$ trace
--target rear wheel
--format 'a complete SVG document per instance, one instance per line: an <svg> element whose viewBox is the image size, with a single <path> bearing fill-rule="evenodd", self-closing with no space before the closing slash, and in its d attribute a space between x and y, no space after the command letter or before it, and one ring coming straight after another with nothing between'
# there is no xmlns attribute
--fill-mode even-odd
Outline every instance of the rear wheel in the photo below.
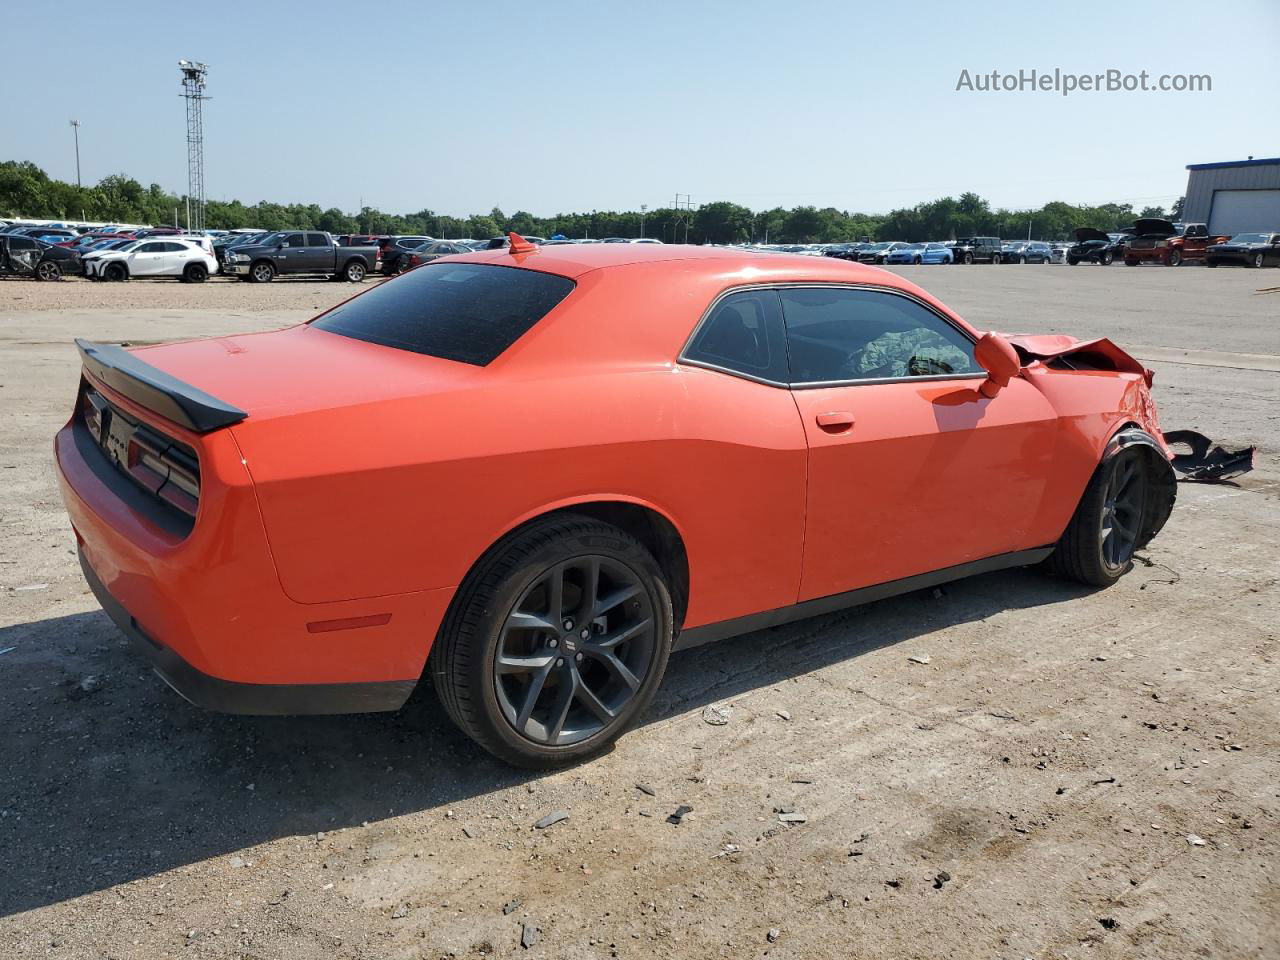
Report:
<svg viewBox="0 0 1280 960"><path fill-rule="evenodd" d="M189 263L183 273L183 280L187 282L198 283L204 282L208 277L208 268L202 263Z"/></svg>
<svg viewBox="0 0 1280 960"><path fill-rule="evenodd" d="M1107 252L1103 253L1099 259L1099 263L1102 265L1110 265L1114 260L1114 254L1108 250Z"/></svg>
<svg viewBox="0 0 1280 960"><path fill-rule="evenodd" d="M665 670L672 638L672 610L668 589L651 554L624 531L586 517L566 514L538 521L504 540L483 558L458 592L431 655L432 676L448 714L463 731L499 758L522 767L549 768L583 760L606 749L649 704Z"/></svg>
<svg viewBox="0 0 1280 960"><path fill-rule="evenodd" d="M62 272L58 263L48 260L43 260L38 263L35 273L37 279L43 281L55 281L61 278Z"/></svg>
<svg viewBox="0 0 1280 960"><path fill-rule="evenodd" d="M1125 257L1125 266L1135 267L1139 265L1139 261L1135 259Z"/></svg>
<svg viewBox="0 0 1280 960"><path fill-rule="evenodd" d="M1072 257L1067 257L1066 260L1067 264L1073 266L1078 265L1079 261L1078 258Z"/></svg>
<svg viewBox="0 0 1280 960"><path fill-rule="evenodd" d="M1049 565L1053 572L1094 586L1109 586L1130 569L1141 534L1149 486L1148 472L1143 447L1130 447L1099 464L1067 528L1050 558Z"/></svg>
<svg viewBox="0 0 1280 960"><path fill-rule="evenodd" d="M913 264L918 265L922 264L922 258L919 256L915 256L913 259Z"/></svg>
<svg viewBox="0 0 1280 960"><path fill-rule="evenodd" d="M962 258L962 262L967 265L970 265L974 263L974 257L972 252L966 252Z"/></svg>
<svg viewBox="0 0 1280 960"><path fill-rule="evenodd" d="M362 282L365 277L366 270L364 264L356 259L348 263L344 270L345 279L349 282L358 283Z"/></svg>

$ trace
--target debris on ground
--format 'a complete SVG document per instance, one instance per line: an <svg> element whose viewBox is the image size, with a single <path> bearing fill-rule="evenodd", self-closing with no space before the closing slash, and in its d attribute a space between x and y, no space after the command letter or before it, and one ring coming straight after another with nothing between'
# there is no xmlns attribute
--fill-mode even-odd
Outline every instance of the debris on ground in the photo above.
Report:
<svg viewBox="0 0 1280 960"><path fill-rule="evenodd" d="M777 717L785 721L790 721L792 717L791 713L784 709L780 709L775 712Z"/></svg>
<svg viewBox="0 0 1280 960"><path fill-rule="evenodd" d="M408 916L409 908L407 904L402 904L393 910L391 914L391 919L402 919Z"/></svg>
<svg viewBox="0 0 1280 960"><path fill-rule="evenodd" d="M729 723L732 713L733 708L729 705L717 705L713 704L705 707L702 713L702 719L710 725L717 726L725 725Z"/></svg>
<svg viewBox="0 0 1280 960"><path fill-rule="evenodd" d="M1118 926L1118 922L1114 917L1100 917L1098 921L1100 925L1109 930L1114 929Z"/></svg>
<svg viewBox="0 0 1280 960"><path fill-rule="evenodd" d="M807 822L807 816L801 812L788 810L783 812L778 812L778 820L783 823L794 824L802 824Z"/></svg>
<svg viewBox="0 0 1280 960"><path fill-rule="evenodd" d="M768 942L773 943L777 941L781 936L781 929L774 927L776 928L771 928L767 931L766 938Z"/></svg>
<svg viewBox="0 0 1280 960"><path fill-rule="evenodd" d="M571 815L566 811L562 810L558 810L547 814L538 820L533 824L534 828L539 830L546 829L555 824L568 820Z"/></svg>
<svg viewBox="0 0 1280 960"><path fill-rule="evenodd" d="M931 664L931 657L927 654L916 654L907 658L909 662L925 665Z"/></svg>
<svg viewBox="0 0 1280 960"><path fill-rule="evenodd" d="M1185 838L1189 845L1196 846L1205 846L1207 841L1195 834L1190 834Z"/></svg>
<svg viewBox="0 0 1280 960"><path fill-rule="evenodd" d="M35 583L12 588L13 592L25 592L38 591L46 589L49 587L49 583Z"/></svg>
<svg viewBox="0 0 1280 960"><path fill-rule="evenodd" d="M539 939L539 932L536 926L527 923L522 925L521 939L520 942L522 948L529 949L536 945Z"/></svg>
<svg viewBox="0 0 1280 960"><path fill-rule="evenodd" d="M521 904L521 900L517 898L510 901L502 906L502 913L505 915L509 915L519 908Z"/></svg>
<svg viewBox="0 0 1280 960"><path fill-rule="evenodd" d="M943 885L951 880L951 876L949 872L945 871L940 871L935 876L933 883L934 889L942 889Z"/></svg>
<svg viewBox="0 0 1280 960"><path fill-rule="evenodd" d="M726 843L719 852L713 855L712 859L717 859L729 856L733 854L737 853L741 850L738 845L731 843Z"/></svg>
<svg viewBox="0 0 1280 960"><path fill-rule="evenodd" d="M636 783L635 788L641 792L651 797L655 797L656 795L654 788L647 784L643 783Z"/></svg>
<svg viewBox="0 0 1280 960"><path fill-rule="evenodd" d="M666 818L668 823L675 825L679 825L687 815L693 811L693 807L686 804L680 804L675 811Z"/></svg>
<svg viewBox="0 0 1280 960"><path fill-rule="evenodd" d="M99 675L87 675L77 680L68 681L67 699L78 700L93 694L101 690L103 685L103 678Z"/></svg>
<svg viewBox="0 0 1280 960"><path fill-rule="evenodd" d="M1257 447L1251 446L1230 452L1212 441L1206 436L1191 430L1179 430L1164 433L1164 439L1169 446L1186 446L1190 453L1175 453L1170 462L1180 479L1204 482L1220 482L1253 470Z"/></svg>

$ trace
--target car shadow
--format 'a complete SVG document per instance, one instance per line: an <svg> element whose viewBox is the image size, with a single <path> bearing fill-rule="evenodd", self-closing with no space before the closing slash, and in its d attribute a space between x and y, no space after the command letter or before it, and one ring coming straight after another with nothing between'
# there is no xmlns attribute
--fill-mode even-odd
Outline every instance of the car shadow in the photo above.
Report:
<svg viewBox="0 0 1280 960"><path fill-rule="evenodd" d="M451 724L427 684L398 713L325 717L241 717L204 712L182 701L138 660L104 614L97 611L0 628L0 718L5 756L0 772L0 917L36 908L284 837L312 834L449 804L540 778L540 774L510 769L478 749ZM754 633L673 655L663 685L642 724L654 723L879 649L1008 610L1062 602L1084 595L1087 589L1023 569L986 575L858 608Z"/></svg>

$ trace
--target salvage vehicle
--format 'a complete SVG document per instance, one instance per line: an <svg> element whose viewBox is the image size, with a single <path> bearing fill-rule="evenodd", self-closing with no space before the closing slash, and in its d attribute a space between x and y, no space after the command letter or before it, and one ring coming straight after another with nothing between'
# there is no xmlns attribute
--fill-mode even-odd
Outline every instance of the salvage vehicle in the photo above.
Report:
<svg viewBox="0 0 1280 960"><path fill-rule="evenodd" d="M1153 218L1140 218L1134 222L1133 235L1124 245L1124 263L1129 266L1136 266L1144 262L1155 262L1174 268L1184 262L1203 260L1210 245L1228 242L1229 237L1210 237L1207 227L1204 223L1175 224L1165 219Z"/></svg>
<svg viewBox="0 0 1280 960"><path fill-rule="evenodd" d="M888 256L894 252L910 245L904 242L880 242L873 244L867 245L857 252L856 261L862 263L880 265L884 264Z"/></svg>
<svg viewBox="0 0 1280 960"><path fill-rule="evenodd" d="M377 260L381 272L387 275L394 273L394 269L390 269L388 265L394 263L402 252L413 249L435 239L427 236L388 236L382 238L377 242L378 252Z"/></svg>
<svg viewBox="0 0 1280 960"><path fill-rule="evenodd" d="M1034 564L1098 588L1117 582L1172 512L1176 481L1150 390L1153 374L1110 340L982 332L900 275L830 259L696 246L616 244L536 246L513 234L508 248L434 260L285 330L124 349L78 339L83 371L71 418L54 440L60 485L86 580L109 615L171 687L196 704L229 712L287 714L397 710L427 673L453 721L487 750L512 764L552 768L602 752L647 709L672 651L977 574Z"/></svg>
<svg viewBox="0 0 1280 960"><path fill-rule="evenodd" d="M1035 241L1016 241L1005 244L1002 253L1002 259L1006 262L1017 264L1034 263L1044 264L1052 262L1053 256L1052 248L1047 243Z"/></svg>
<svg viewBox="0 0 1280 960"><path fill-rule="evenodd" d="M1213 267L1229 264L1243 265L1261 268L1267 265L1280 266L1280 233L1243 233L1230 238L1229 242L1211 245L1207 248L1205 260L1206 266Z"/></svg>
<svg viewBox="0 0 1280 960"><path fill-rule="evenodd" d="M217 259L196 240L172 236L159 236L134 241L118 247L97 252L85 258L83 274L91 279L118 282L138 278L175 278L185 282L203 282L219 269Z"/></svg>
<svg viewBox="0 0 1280 960"><path fill-rule="evenodd" d="M265 241L226 249L223 271L246 281L261 283L269 282L277 275L315 274L355 283L362 282L377 262L378 250L372 246L344 246L337 244L329 233L316 231L291 231L274 234Z"/></svg>
<svg viewBox="0 0 1280 960"><path fill-rule="evenodd" d="M1000 264L1003 258L1003 245L1001 239L994 237L972 237L956 240L952 248L953 255L956 263L971 264L977 262L988 262L994 264Z"/></svg>
<svg viewBox="0 0 1280 960"><path fill-rule="evenodd" d="M394 254L389 267L387 259L382 260L382 272L389 274L401 273L419 265L445 256L472 253L471 248L457 241L438 240L425 243L409 250L401 250Z"/></svg>
<svg viewBox="0 0 1280 960"><path fill-rule="evenodd" d="M1070 265L1077 265L1083 262L1090 262L1109 266L1117 256L1123 256L1123 235L1109 234L1091 227L1081 227L1073 231L1077 242L1066 251L1066 262Z"/></svg>
<svg viewBox="0 0 1280 960"><path fill-rule="evenodd" d="M78 275L81 271L80 255L75 251L24 234L0 234L0 275L27 276L44 281L55 281L66 275Z"/></svg>

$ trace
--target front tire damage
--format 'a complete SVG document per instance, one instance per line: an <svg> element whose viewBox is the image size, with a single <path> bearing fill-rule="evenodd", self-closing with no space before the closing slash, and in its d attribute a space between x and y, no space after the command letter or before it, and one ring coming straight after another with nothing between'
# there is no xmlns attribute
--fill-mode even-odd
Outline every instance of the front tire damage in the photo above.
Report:
<svg viewBox="0 0 1280 960"><path fill-rule="evenodd" d="M1110 441L1066 529L1046 563L1051 573L1101 588L1111 585L1132 568L1134 553L1146 546L1168 521L1176 498L1176 478L1172 465L1155 438L1137 427L1121 429Z"/></svg>

